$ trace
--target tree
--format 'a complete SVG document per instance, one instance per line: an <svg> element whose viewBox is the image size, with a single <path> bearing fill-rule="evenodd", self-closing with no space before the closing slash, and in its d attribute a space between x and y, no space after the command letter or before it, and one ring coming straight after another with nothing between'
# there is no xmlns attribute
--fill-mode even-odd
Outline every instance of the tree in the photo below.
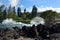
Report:
<svg viewBox="0 0 60 40"><path fill-rule="evenodd" d="M19 6L17 10L18 17L21 17L21 10Z"/></svg>
<svg viewBox="0 0 60 40"><path fill-rule="evenodd" d="M27 14L26 9L24 9L24 13L22 14L22 18L25 19L27 18Z"/></svg>
<svg viewBox="0 0 60 40"><path fill-rule="evenodd" d="M56 11L48 10L43 12L39 15L46 20L49 24L52 24L50 23L54 21L56 16L57 16L57 12Z"/></svg>
<svg viewBox="0 0 60 40"><path fill-rule="evenodd" d="M7 19L8 18L10 18L10 15L12 11L11 5L10 4L8 11Z"/></svg>
<svg viewBox="0 0 60 40"><path fill-rule="evenodd" d="M31 13L27 12L27 17L25 18L30 19L31 19Z"/></svg>
<svg viewBox="0 0 60 40"><path fill-rule="evenodd" d="M26 13L26 7L24 10L24 13Z"/></svg>
<svg viewBox="0 0 60 40"><path fill-rule="evenodd" d="M13 7L13 11L15 15L16 14L15 9L15 7Z"/></svg>
<svg viewBox="0 0 60 40"><path fill-rule="evenodd" d="M14 12L15 8L13 11L11 5L8 10L8 18L16 19L16 17L17 17L15 13L14 14L15 10Z"/></svg>
<svg viewBox="0 0 60 40"><path fill-rule="evenodd" d="M57 16L57 12L50 10L48 10L43 12L39 15L45 19L50 19L51 18L52 19L56 17Z"/></svg>
<svg viewBox="0 0 60 40"><path fill-rule="evenodd" d="M34 4L32 11L32 16L31 14L32 18L36 16L37 14L37 9L35 5Z"/></svg>
<svg viewBox="0 0 60 40"><path fill-rule="evenodd" d="M3 5L1 5L0 8L0 22L4 21L3 20L3 10L5 6Z"/></svg>
<svg viewBox="0 0 60 40"><path fill-rule="evenodd" d="M3 19L6 19L7 17L7 8L5 8L3 12Z"/></svg>

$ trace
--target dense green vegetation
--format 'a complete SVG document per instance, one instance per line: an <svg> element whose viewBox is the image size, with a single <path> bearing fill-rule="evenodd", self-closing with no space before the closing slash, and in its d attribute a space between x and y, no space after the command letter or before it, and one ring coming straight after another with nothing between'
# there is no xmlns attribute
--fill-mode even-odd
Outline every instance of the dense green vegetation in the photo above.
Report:
<svg viewBox="0 0 60 40"><path fill-rule="evenodd" d="M30 12L26 12L26 8L25 7L24 12L21 12L21 8L19 6L16 13L15 8L14 6L13 9L10 5L8 8L3 5L1 5L0 8L0 21L1 23L4 19L9 18L11 18L15 20L15 21L28 23L32 20L31 19L39 15L41 17L50 21L55 19L57 17L58 13L55 11L49 10L43 11L45 12L39 12L38 14L37 10L37 7L34 5L32 9L32 12L28 13Z"/></svg>

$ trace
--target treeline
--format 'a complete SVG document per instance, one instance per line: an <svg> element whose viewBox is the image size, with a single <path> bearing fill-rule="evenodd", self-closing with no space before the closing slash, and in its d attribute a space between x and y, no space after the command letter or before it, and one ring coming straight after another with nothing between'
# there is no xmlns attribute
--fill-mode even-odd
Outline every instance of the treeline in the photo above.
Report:
<svg viewBox="0 0 60 40"><path fill-rule="evenodd" d="M26 21L30 21L30 19L31 19L37 15L37 9L34 5L32 11L31 13L25 11L27 10L25 8L23 13L22 11L21 13L21 8L19 6L16 13L15 7L13 7L9 6L8 8L3 5L1 5L0 8L0 21L1 23L4 19L8 18L11 18L17 21L24 21L22 20Z"/></svg>
<svg viewBox="0 0 60 40"><path fill-rule="evenodd" d="M0 21L1 23L4 19L9 18L11 18L17 21L26 22L30 22L31 19L37 16L43 17L45 19L49 19L50 20L56 17L57 16L57 12L55 11L49 10L42 12L37 12L37 7L34 5L31 12L26 12L26 9L24 9L24 12L21 12L21 8L19 7L18 6L17 11L16 13L15 7L13 7L9 6L8 8L3 5L1 5L0 8Z"/></svg>

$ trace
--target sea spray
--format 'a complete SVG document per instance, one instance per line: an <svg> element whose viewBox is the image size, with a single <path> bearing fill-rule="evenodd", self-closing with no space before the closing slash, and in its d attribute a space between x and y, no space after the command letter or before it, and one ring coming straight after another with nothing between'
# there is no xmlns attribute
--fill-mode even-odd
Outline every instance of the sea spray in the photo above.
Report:
<svg viewBox="0 0 60 40"><path fill-rule="evenodd" d="M3 20L2 24L10 25L11 24L16 24L16 20L15 22L14 20L10 18L11 19L6 18L8 19Z"/></svg>
<svg viewBox="0 0 60 40"><path fill-rule="evenodd" d="M8 19L3 20L2 25L3 27L8 27L9 28L16 27L16 26L20 28L22 28L24 26L30 26L31 27L33 25L24 23L20 22L17 22L11 18L10 19L6 18ZM5 26L3 26L3 25L4 25Z"/></svg>
<svg viewBox="0 0 60 40"><path fill-rule="evenodd" d="M45 23L44 19L42 17L38 17L38 16L34 18L33 18L30 23L36 26L39 24L40 24L44 25Z"/></svg>
<svg viewBox="0 0 60 40"><path fill-rule="evenodd" d="M4 20L3 19L2 26L2 27L6 28L5 27L11 28L14 27L18 26L16 27L22 28L23 26L32 27L32 25L38 26L36 25L41 24L43 24L44 26L45 22L44 19L40 17L36 17L31 20L30 24L19 22L14 21L12 18L8 19L8 18Z"/></svg>

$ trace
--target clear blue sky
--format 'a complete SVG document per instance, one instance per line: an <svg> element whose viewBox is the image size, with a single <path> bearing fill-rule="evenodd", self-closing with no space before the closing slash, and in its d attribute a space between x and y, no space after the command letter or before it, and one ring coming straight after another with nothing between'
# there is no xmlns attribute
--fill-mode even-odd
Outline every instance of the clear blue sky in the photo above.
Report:
<svg viewBox="0 0 60 40"><path fill-rule="evenodd" d="M9 6L10 3L12 6L16 6L17 9L18 6L21 7L22 11L24 8L29 8L33 6L34 5L36 5L38 7L51 7L56 8L60 8L60 0L17 0L19 1L13 0L0 0L0 5L3 4L7 6ZM15 4L14 5L14 3L15 3Z"/></svg>

